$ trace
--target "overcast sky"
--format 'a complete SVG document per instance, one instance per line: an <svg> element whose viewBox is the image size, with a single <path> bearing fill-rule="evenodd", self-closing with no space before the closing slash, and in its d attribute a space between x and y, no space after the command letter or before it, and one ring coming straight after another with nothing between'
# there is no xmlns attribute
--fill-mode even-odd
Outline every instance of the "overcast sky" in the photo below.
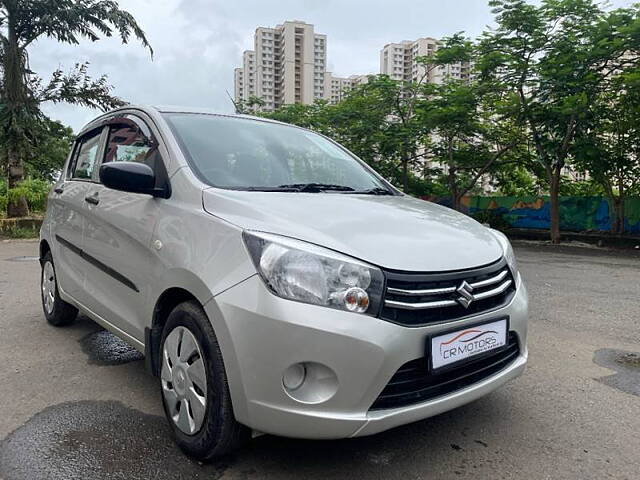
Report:
<svg viewBox="0 0 640 480"><path fill-rule="evenodd" d="M486 0L247 0L120 0L120 6L133 14L145 31L154 50L153 60L138 42L123 45L116 39L105 39L94 43L86 41L79 46L62 45L48 39L42 39L30 48L31 68L48 80L50 73L58 67L68 70L77 62L89 61L91 75L108 74L115 94L132 103L196 106L212 108L222 112L231 112L233 108L226 92L233 95L233 68L240 65L242 51L253 48L253 32L258 25L272 27L286 20L301 20L315 25L316 33L327 34L327 54L328 70L339 76L356 74L379 73L379 52L384 44L425 36L440 37L464 30L471 38L479 35L493 20ZM95 111L69 105L47 105L43 108L47 114L77 130L99 113ZM630 5L631 1L613 0L615 6Z"/></svg>

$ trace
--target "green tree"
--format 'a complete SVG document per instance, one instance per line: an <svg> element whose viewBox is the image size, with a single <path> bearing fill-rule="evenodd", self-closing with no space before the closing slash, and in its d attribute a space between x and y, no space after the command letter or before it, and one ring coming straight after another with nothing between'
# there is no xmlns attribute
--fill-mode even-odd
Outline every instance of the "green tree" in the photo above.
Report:
<svg viewBox="0 0 640 480"><path fill-rule="evenodd" d="M590 118L595 99L600 92L610 87L612 73L628 64L638 62L638 56L624 54L638 50L640 31L639 8L619 9L607 12L594 0L544 0L538 5L531 5L522 0L489 0L496 17L496 28L484 34L480 42L481 53L478 64L482 78L490 78L511 97L515 108L515 118L526 126L536 153L537 161L542 165L549 188L551 207L551 241L557 244L560 240L558 199L563 169L569 160L578 129Z"/></svg>
<svg viewBox="0 0 640 480"><path fill-rule="evenodd" d="M631 194L640 194L640 69L620 73L613 81L613 88L601 92L594 104L593 115L590 122L578 131L578 136L574 150L577 166L586 171L607 195L613 214L611 232L620 234L624 232L625 206L625 198Z"/></svg>
<svg viewBox="0 0 640 480"><path fill-rule="evenodd" d="M231 97L230 97L234 105L235 111L238 114L253 114L259 111L265 104L264 100L258 96L252 95L246 100L242 100L236 101Z"/></svg>
<svg viewBox="0 0 640 480"><path fill-rule="evenodd" d="M35 139L35 147L29 150L24 162L25 172L26 176L31 178L42 179L50 182L56 179L60 173L68 154L74 138L74 133L72 129L63 125L44 116L38 125L42 130L32 133Z"/></svg>
<svg viewBox="0 0 640 480"><path fill-rule="evenodd" d="M39 106L44 102L66 102L106 110L123 104L122 100L111 95L111 88L104 75L94 80L88 74L88 64L77 64L68 74L61 70L54 71L50 81L45 82L30 70L28 63L28 48L41 37L49 37L63 43L78 44L81 39L96 41L102 36L119 35L124 44L133 36L152 52L144 33L131 14L120 9L115 0L0 0L0 46L1 68L0 99L0 138L4 146L4 162L9 188L14 188L24 177L26 160L33 157L38 133L43 130L43 117ZM8 216L21 216L28 213L26 198L20 197L7 205Z"/></svg>
<svg viewBox="0 0 640 480"><path fill-rule="evenodd" d="M400 186L406 193L409 189L409 179L411 168L424 153L420 151L420 146L425 138L425 133L415 114L415 107L418 99L419 89L416 83L394 81L385 75L370 76L367 83L357 86L348 92L345 99L333 108L329 114L330 135L338 141L342 142L389 179Z"/></svg>
<svg viewBox="0 0 640 480"><path fill-rule="evenodd" d="M272 112L257 112L257 115L282 122L292 124L317 131L321 133L326 134L329 128L327 111L330 107L326 101L322 100L317 100L312 104L305 104L297 103L284 105Z"/></svg>
<svg viewBox="0 0 640 480"><path fill-rule="evenodd" d="M537 181L537 177L531 174L529 169L522 165L513 165L508 168L503 168L499 169L493 173L493 179L500 195L513 196L533 196L542 194L542 188Z"/></svg>
<svg viewBox="0 0 640 480"><path fill-rule="evenodd" d="M451 80L439 85L426 85L424 99L418 108L418 115L421 122L431 134L430 160L440 166L443 182L447 187L454 208L459 210L463 196L476 188L481 178L487 177L500 169L522 161L527 155L527 151L522 148L525 143L522 130L512 119L499 90L494 89L490 82L484 83L474 79L470 81Z"/></svg>

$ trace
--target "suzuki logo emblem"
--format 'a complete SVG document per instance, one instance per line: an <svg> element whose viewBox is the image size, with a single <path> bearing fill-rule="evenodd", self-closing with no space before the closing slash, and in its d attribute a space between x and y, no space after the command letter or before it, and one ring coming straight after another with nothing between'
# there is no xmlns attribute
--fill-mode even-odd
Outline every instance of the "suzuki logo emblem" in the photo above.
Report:
<svg viewBox="0 0 640 480"><path fill-rule="evenodd" d="M455 300L466 309L473 302L474 298L473 293L473 287L467 282L464 280L456 290L456 292L460 296Z"/></svg>

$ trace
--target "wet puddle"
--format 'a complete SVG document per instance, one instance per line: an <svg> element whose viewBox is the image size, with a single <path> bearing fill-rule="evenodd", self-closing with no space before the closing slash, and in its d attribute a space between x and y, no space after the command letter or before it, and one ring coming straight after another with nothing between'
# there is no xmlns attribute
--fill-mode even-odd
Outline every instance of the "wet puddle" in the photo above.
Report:
<svg viewBox="0 0 640 480"><path fill-rule="evenodd" d="M6 261L17 262L31 262L38 261L40 257L36 256L16 256L18 257L14 257L6 259Z"/></svg>
<svg viewBox="0 0 640 480"><path fill-rule="evenodd" d="M62 404L50 407L34 416L0 443L0 478L7 480L32 480L39 479L58 480L74 478L97 479L199 479L218 479L227 468L227 463L203 465L188 458L175 446L165 419L129 408L118 402L87 401Z"/></svg>
<svg viewBox="0 0 640 480"><path fill-rule="evenodd" d="M632 352L612 349L601 349L595 352L593 361L598 365L616 371L615 374L596 379L600 382L629 394L640 396L640 354L636 352Z"/></svg>
<svg viewBox="0 0 640 480"><path fill-rule="evenodd" d="M83 351L88 355L90 364L106 366L120 365L144 359L144 355L121 339L106 330L102 330L88 334L79 341Z"/></svg>

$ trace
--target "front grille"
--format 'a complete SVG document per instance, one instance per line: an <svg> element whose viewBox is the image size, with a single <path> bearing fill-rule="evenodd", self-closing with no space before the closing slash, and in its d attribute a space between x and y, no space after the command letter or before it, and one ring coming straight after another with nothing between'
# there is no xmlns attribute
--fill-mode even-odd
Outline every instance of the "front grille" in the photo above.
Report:
<svg viewBox="0 0 640 480"><path fill-rule="evenodd" d="M489 266L457 272L416 274L386 271L387 285L381 314L381 318L406 326L421 326L479 314L499 308L507 304L515 292L515 281L504 259Z"/></svg>
<svg viewBox="0 0 640 480"><path fill-rule="evenodd" d="M517 358L519 354L519 348L517 336L514 332L510 332L507 345L496 351L493 355L485 356L475 362L468 362L458 367L453 367L440 373L429 374L428 358L424 357L406 363L397 371L369 410L376 410L397 408L423 402L467 387L501 371Z"/></svg>

